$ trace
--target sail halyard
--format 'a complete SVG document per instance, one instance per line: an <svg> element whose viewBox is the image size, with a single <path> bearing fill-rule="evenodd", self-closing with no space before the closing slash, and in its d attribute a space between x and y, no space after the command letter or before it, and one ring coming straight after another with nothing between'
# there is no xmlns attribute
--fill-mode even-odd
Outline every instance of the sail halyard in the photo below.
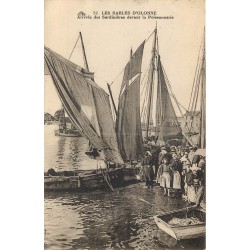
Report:
<svg viewBox="0 0 250 250"><path fill-rule="evenodd" d="M104 90L97 85L94 81L94 74L85 70L49 49L45 47L45 61L60 99L65 109L72 121L79 131L79 132L87 137L93 147L99 150L103 150L106 160L112 161L116 163L124 163L119 153L110 106L109 101L109 97Z"/></svg>

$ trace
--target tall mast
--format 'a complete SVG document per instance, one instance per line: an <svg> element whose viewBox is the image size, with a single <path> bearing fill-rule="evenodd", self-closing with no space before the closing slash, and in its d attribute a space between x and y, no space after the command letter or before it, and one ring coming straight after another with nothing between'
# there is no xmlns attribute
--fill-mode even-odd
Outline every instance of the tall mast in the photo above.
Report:
<svg viewBox="0 0 250 250"><path fill-rule="evenodd" d="M111 98L114 110L114 111L116 115L116 118L118 114L117 109L115 105L115 104L112 93L111 88L109 83L107 83L107 85Z"/></svg>
<svg viewBox="0 0 250 250"><path fill-rule="evenodd" d="M88 66L86 54L85 50L82 36L81 32L79 32L80 35L82 48L83 52L83 56L84 64L86 70L89 71L89 67Z"/></svg>
<svg viewBox="0 0 250 250"><path fill-rule="evenodd" d="M201 78L201 84L200 110L200 131L199 146L202 148L206 148L206 123L205 119L206 115L206 72L205 49L205 44L204 46L204 52L202 65Z"/></svg>
<svg viewBox="0 0 250 250"><path fill-rule="evenodd" d="M152 52L151 65L151 72L149 72L150 76L150 80L149 85L150 83L149 90L149 96L147 108L147 113L146 130L146 139L148 140L149 135L149 131L150 121L153 97L153 88L154 78L155 64L156 50L157 32L157 28L156 26L154 36L154 40Z"/></svg>

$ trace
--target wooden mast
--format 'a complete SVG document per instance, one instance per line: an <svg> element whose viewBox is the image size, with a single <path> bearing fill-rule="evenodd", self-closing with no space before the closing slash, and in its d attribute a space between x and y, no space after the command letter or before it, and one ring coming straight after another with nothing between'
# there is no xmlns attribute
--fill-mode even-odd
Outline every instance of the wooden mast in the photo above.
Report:
<svg viewBox="0 0 250 250"><path fill-rule="evenodd" d="M116 116L117 118L118 113L116 107L113 97L110 85L108 82L107 85L111 98L113 106Z"/></svg>
<svg viewBox="0 0 250 250"><path fill-rule="evenodd" d="M86 70L89 71L89 69L87 59L85 50L82 36L81 32L79 32L81 40L82 49L83 51L83 55L84 65Z"/></svg>
<svg viewBox="0 0 250 250"><path fill-rule="evenodd" d="M206 115L205 108L206 110L206 80L205 63L205 57L204 55L203 61L203 65L201 73L202 74L201 79L201 88L200 113L200 133L199 144L200 148L206 148L205 129L206 124L205 123L205 119L204 119Z"/></svg>
<svg viewBox="0 0 250 250"><path fill-rule="evenodd" d="M147 113L146 130L146 140L148 140L149 135L149 131L150 121L152 105L153 93L152 94L153 90L154 76L155 67L155 63L156 49L157 31L157 26L155 29L154 40L152 53L151 64L152 69L150 73L148 74L152 74L150 76L149 96L147 108Z"/></svg>

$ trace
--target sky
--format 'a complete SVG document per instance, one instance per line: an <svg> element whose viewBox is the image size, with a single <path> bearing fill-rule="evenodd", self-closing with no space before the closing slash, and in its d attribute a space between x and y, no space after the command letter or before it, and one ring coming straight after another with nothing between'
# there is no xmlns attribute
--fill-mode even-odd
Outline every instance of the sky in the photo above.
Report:
<svg viewBox="0 0 250 250"><path fill-rule="evenodd" d="M82 11L88 15L92 15L95 10L99 15L103 11L156 11L158 16L173 16L175 19L157 19L157 24L159 44L159 50L161 57L162 63L177 99L184 107L188 107L198 56L200 46L204 32L205 20L205 2L202 0L149 0L127 0L123 1L113 0L99 1L101 0L45 0L45 38L44 42L46 46L68 59L70 55L80 32L82 32L89 67L90 71L95 72L95 81L99 85L108 93L106 83L112 83L112 90L116 104L117 103L121 82L122 74L118 75L124 68L129 59L131 47L135 51L142 41L148 38L153 31L156 25L156 19L133 19L117 20L101 19L97 20L91 19L77 19L77 13ZM44 86L45 88L44 107L44 111L53 114L62 106L60 102L50 76L45 76ZM151 54L152 42L152 36L145 44L142 66L142 77L148 68ZM82 52L79 42L72 55L71 60L81 66L83 66ZM181 114L174 104L177 116Z"/></svg>

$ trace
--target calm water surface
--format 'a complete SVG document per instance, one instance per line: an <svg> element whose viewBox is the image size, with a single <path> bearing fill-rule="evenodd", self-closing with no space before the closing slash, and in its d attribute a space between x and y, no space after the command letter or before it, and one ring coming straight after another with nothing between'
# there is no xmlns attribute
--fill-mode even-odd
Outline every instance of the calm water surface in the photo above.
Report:
<svg viewBox="0 0 250 250"><path fill-rule="evenodd" d="M108 190L104 191L95 191L82 193L62 192L55 193L51 192L45 193L45 249L116 249L120 248L129 249L133 248L140 249L204 249L204 239L184 241L177 243L174 239L158 230L152 216L171 210L187 206L182 200L169 198L162 196L163 192L158 186L151 189L144 188L144 182L117 189L113 192ZM89 166L95 167L95 162L88 160L84 154L87 144L84 138L57 137L53 135L56 128L53 124L45 126L45 170L53 166L56 170L68 170L89 168Z"/></svg>

